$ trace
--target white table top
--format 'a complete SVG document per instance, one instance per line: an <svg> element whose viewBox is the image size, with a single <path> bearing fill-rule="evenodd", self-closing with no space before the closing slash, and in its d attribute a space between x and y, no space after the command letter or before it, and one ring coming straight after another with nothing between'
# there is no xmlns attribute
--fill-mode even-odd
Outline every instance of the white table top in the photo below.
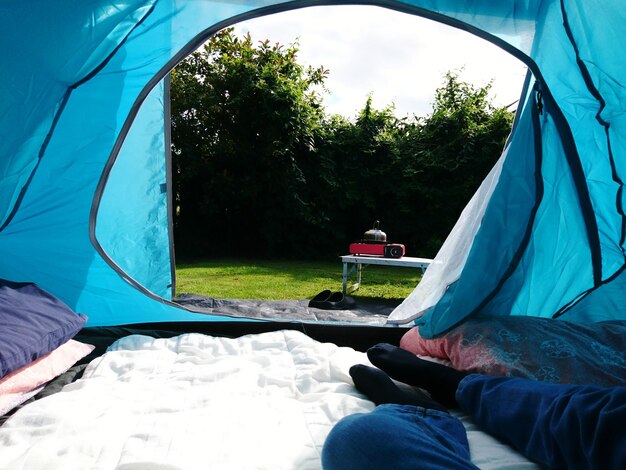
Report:
<svg viewBox="0 0 626 470"><path fill-rule="evenodd" d="M380 265L423 268L431 264L433 260L431 259L411 257L393 258L388 258L377 256L349 255L341 255L342 262L347 263L361 264Z"/></svg>

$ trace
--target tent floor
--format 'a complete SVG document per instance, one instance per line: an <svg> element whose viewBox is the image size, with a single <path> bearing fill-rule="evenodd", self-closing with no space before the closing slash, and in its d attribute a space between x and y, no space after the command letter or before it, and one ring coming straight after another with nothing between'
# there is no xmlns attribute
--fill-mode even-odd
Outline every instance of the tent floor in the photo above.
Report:
<svg viewBox="0 0 626 470"><path fill-rule="evenodd" d="M76 339L98 346L91 356L102 354L113 341L129 334L141 334L157 337L169 337L183 333L194 332L217 336L234 337L249 334L255 334L284 329L292 329L300 331L321 342L329 342L363 351L374 344L382 342L397 344L409 327L385 325L386 318L398 304L398 300L358 300L354 308L350 310L325 310L307 307L309 300L272 301L225 299L214 299L193 294L181 294L174 301L184 307L202 314L216 314L234 317L231 321L221 319L217 321L174 322L132 324L107 327L87 327L80 332ZM242 317L250 318L252 321L241 321Z"/></svg>
<svg viewBox="0 0 626 470"><path fill-rule="evenodd" d="M182 293L173 300L180 305L192 310L208 314L219 314L237 317L244 317L257 319L335 322L345 322L375 325L384 325L387 317L400 302L399 300L377 299L357 299L354 307L348 310L327 310L308 307L309 300L284 300L280 301L239 299L216 299L195 294Z"/></svg>

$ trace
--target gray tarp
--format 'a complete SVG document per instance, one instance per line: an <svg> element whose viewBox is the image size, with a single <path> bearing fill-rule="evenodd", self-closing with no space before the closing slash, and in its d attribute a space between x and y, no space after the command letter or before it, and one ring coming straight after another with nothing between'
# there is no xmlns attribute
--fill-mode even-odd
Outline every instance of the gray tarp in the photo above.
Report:
<svg viewBox="0 0 626 470"><path fill-rule="evenodd" d="M216 299L193 294L182 293L175 298L175 302L186 307L203 313L218 314L241 317L258 318L278 320L321 321L354 322L373 324L384 324L387 317L401 301L384 299L368 300L356 299L356 305L350 310L326 310L308 307L309 300L282 300Z"/></svg>

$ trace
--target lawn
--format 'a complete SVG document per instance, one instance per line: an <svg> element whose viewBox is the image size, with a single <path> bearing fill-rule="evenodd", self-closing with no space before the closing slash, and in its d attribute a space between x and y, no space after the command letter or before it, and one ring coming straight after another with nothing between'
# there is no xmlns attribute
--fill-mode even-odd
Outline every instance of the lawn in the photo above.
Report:
<svg viewBox="0 0 626 470"><path fill-rule="evenodd" d="M339 259L335 262L222 260L205 260L178 263L176 267L176 294L193 293L215 298L228 298L274 300L294 300L310 298L319 292L326 289L340 292L342 285L342 264ZM363 271L361 288L352 295L356 297L365 298L403 299L413 290L421 278L421 270L379 266L366 266Z"/></svg>

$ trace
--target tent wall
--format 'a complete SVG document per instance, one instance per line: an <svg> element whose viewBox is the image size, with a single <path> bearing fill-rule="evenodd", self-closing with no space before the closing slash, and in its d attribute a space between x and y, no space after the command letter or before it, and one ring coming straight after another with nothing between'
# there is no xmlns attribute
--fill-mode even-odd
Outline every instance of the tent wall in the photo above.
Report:
<svg viewBox="0 0 626 470"><path fill-rule="evenodd" d="M529 234L528 227L533 224L537 208L537 198L541 197L542 181L540 177L541 155L541 136L537 118L536 88L527 93L527 100L520 108L521 116L518 121L499 164L502 168L498 174L494 190L483 194L482 187L477 194L480 203L485 206L483 211L468 217L462 217L452 233L470 239L464 243L468 252L459 272L453 272L441 276L436 284L448 286L440 298L430 299L429 312L419 320L424 326L421 333L432 335L436 331L446 330L458 323L457 311L472 312L482 308L484 301L499 290L501 280L516 268L521 254L520 250ZM414 319L424 312L412 299L423 289L428 289L429 278L433 275L429 270L418 288L391 316L391 320L405 320L399 314L412 315L408 318ZM454 265L454 259L462 255L459 245L447 250L442 249L433 263L439 269ZM500 300L512 302L514 297L509 297ZM470 227L476 224L480 225L477 231ZM483 184L492 184L489 177Z"/></svg>
<svg viewBox="0 0 626 470"><path fill-rule="evenodd" d="M194 314L152 297L147 289L137 287L130 276L114 270L96 249L90 237L90 229L92 206L108 175L110 156L120 150L140 105L153 88L164 77L154 78L167 62L198 33L199 27L192 28L200 17L212 24L222 15L210 14L210 3L203 4L205 11L185 9L177 14L174 2L142 2L139 9L144 15L126 15L118 20L117 26L130 23L126 36L116 34L117 42L111 55L109 49L100 55L96 71L85 79L81 74L79 86L66 86L65 94L59 97L59 103L50 104L51 109L61 109L37 167L10 222L0 233L0 255L5 260L0 267L0 276L8 279L33 281L58 296L74 309L86 313L91 326L171 320L224 320L220 317ZM109 13L119 10L113 2L92 2L83 9L67 5L68 20L58 19L60 25L76 29L75 44L94 36L110 19ZM156 119L161 124L151 131L155 138L162 139L163 120ZM38 31L39 35L28 40L45 43L47 31ZM37 5L30 3L29 15L39 15ZM244 10L244 5L234 5L231 14ZM114 221L99 219L98 224L114 224ZM118 7L128 10L127 1ZM179 34L173 37L171 30L178 30ZM60 68L66 63L58 58ZM11 80L18 87L18 77ZM175 16L181 23L172 24Z"/></svg>
<svg viewBox="0 0 626 470"><path fill-rule="evenodd" d="M55 120L62 114L63 105L72 88L90 76L115 49L150 9L151 3L143 0L123 2L112 10L107 2L59 2L9 0L0 4L0 25L6 46L2 54L0 74L4 88L2 95L0 157L0 227L5 224L40 158L45 154L46 140L54 129ZM89 41L84 40L86 31L90 32Z"/></svg>
<svg viewBox="0 0 626 470"><path fill-rule="evenodd" d="M604 118L607 100L622 111L613 116L618 127L624 106L614 101L621 92L626 74L626 59L610 52L611 47L596 36L596 29L603 29L605 21L611 31L625 22L623 8L616 2L585 2L585 8L578 2L554 1L543 3L538 15L535 41L531 53L538 79L531 107L526 108L510 144L505 167L512 164L513 172L503 171L499 186L491 199L461 276L449 284L440 300L427 304L414 302L420 289L393 314L397 322L426 312L417 322L425 336L438 335L472 315L527 315L595 321L610 319L626 319L626 296L623 290L606 287L624 267L623 174L625 170L621 142L625 135L613 131L615 126ZM524 175L524 159L534 159L540 171L534 179L540 186L527 193L537 213L530 219L511 198L521 189L516 183L518 176ZM606 304L621 306L608 312L600 308L591 308L592 300L567 313L579 301L599 289ZM534 136L538 141L534 151L520 137L534 120ZM589 70L604 61L613 75L607 77L596 72L597 85ZM589 4L595 4L593 18L608 16L594 25L581 22L589 11ZM581 55L579 43L586 44L587 57ZM523 238L506 236L510 233L528 235ZM521 221L529 221L526 227L517 227ZM626 40L623 29L616 35ZM526 184L533 180L527 171ZM521 160L518 151L527 153Z"/></svg>
<svg viewBox="0 0 626 470"><path fill-rule="evenodd" d="M166 299L172 299L174 278L172 271L174 258L169 191L171 184L169 145L169 95L167 91L167 81L161 81L152 91L143 104L124 142L119 155L109 174L95 217L95 239L105 257L116 264L117 268L151 292Z"/></svg>
<svg viewBox="0 0 626 470"><path fill-rule="evenodd" d="M32 280L89 316L91 325L191 319L220 320L188 313L159 298L171 295L171 257L166 199L164 195L166 147L162 81L170 69L216 31L238 20L289 9L321 4L316 1L104 0L53 2L33 0L4 2L0 9L0 29L13 46L0 57L3 82L0 151L0 276L17 281ZM525 106L501 164L502 172L484 204L480 224L467 245L466 263L457 266L460 276L440 290L441 300L429 296L426 306L409 297L395 316L399 322L424 311L429 312L419 320L427 334L438 334L472 314L564 315L579 300L605 290L619 304L623 294L609 288L624 265L623 173L626 166L625 60L613 45L626 43L626 18L620 0L513 0L505 3L486 0L382 0L368 3L424 16L468 31L495 43L526 62L535 74L536 86L523 95ZM611 317L626 317L622 309Z"/></svg>

